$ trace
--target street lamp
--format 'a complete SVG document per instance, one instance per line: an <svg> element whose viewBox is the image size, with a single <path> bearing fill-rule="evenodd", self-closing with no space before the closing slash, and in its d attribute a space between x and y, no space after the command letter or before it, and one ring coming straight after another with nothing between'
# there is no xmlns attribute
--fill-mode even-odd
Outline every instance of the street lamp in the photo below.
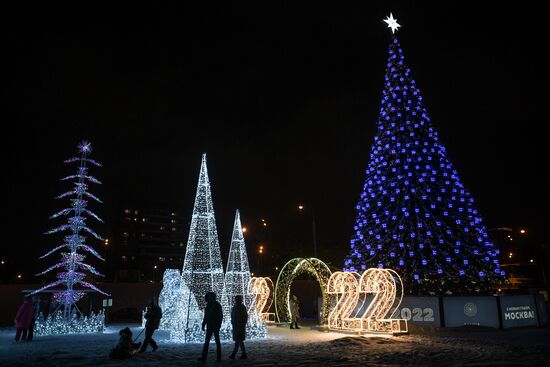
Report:
<svg viewBox="0 0 550 367"><path fill-rule="evenodd" d="M258 247L257 264L257 273L260 273L260 257L263 255L264 251L264 246L260 244Z"/></svg>
<svg viewBox="0 0 550 367"><path fill-rule="evenodd" d="M311 208L310 213L311 211L312 223L313 245L314 246L313 257L317 258L317 244L316 231L315 216L313 207L309 207ZM304 212L305 210L305 206L301 204L300 203L297 207L300 212Z"/></svg>
<svg viewBox="0 0 550 367"><path fill-rule="evenodd" d="M154 265L153 268L153 284L156 280L156 273L157 265Z"/></svg>

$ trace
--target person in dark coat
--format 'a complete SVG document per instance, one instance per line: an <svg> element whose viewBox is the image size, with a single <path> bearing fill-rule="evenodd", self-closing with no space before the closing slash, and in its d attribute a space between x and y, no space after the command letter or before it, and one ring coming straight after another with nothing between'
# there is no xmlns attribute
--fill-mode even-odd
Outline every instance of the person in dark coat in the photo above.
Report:
<svg viewBox="0 0 550 367"><path fill-rule="evenodd" d="M208 353L209 345L212 335L215 337L217 356L217 361L221 361L221 343L219 334L223 319L223 313L221 305L216 299L216 292L209 292L205 294L206 306L204 313L204 316L202 324L202 330L204 331L206 325L206 334L202 354L198 361L205 362Z"/></svg>
<svg viewBox="0 0 550 367"><path fill-rule="evenodd" d="M234 360L240 346L242 353L240 359L247 359L247 356L244 344L244 341L246 337L246 327L248 319L248 315L246 307L243 303L243 295L235 295L235 303L232 309L231 314L232 334L235 345L232 354L228 357Z"/></svg>
<svg viewBox="0 0 550 367"><path fill-rule="evenodd" d="M146 351L148 345L150 344L154 353L158 349L158 345L152 337L155 330L159 328L160 322L161 317L162 319L162 310L158 305L154 297L147 308L147 311L144 317L146 319L145 330L145 335L143 343L139 352L142 353Z"/></svg>
<svg viewBox="0 0 550 367"><path fill-rule="evenodd" d="M26 340L27 336L27 332L30 325L32 321L34 313L34 308L31 297L26 296L24 302L20 307L15 317L15 322L16 330L15 341L18 342L22 336L22 340Z"/></svg>
<svg viewBox="0 0 550 367"><path fill-rule="evenodd" d="M300 329L297 322L300 317L299 310L299 301L296 295L293 295L290 304L291 320L290 329Z"/></svg>
<svg viewBox="0 0 550 367"><path fill-rule="evenodd" d="M41 310L40 304L41 304L40 296L34 296L32 299L34 308L34 312L33 317L29 326L26 340L28 341L32 341L34 332L34 327L37 319L38 320L39 319Z"/></svg>
<svg viewBox="0 0 550 367"><path fill-rule="evenodd" d="M120 335L119 341L115 348L110 352L109 357L113 359L126 359L132 357L137 351L141 344L142 343L134 343L132 339L132 331L127 327L119 331L119 337Z"/></svg>

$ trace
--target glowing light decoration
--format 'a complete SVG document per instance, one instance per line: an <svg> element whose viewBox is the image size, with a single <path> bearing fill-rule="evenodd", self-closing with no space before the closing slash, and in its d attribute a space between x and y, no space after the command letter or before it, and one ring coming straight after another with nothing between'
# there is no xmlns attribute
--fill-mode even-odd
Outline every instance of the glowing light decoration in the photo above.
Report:
<svg viewBox="0 0 550 367"><path fill-rule="evenodd" d="M498 262L499 251L490 239L470 193L462 183L455 168L447 157L445 148L440 142L410 69L405 63L404 54L397 38L394 34L390 44L381 105L377 124L378 130L372 146L363 189L356 207L357 213L349 254L345 261L344 270L361 272L370 267L379 267L395 269L403 276L407 291L412 294L428 294L488 292L494 284L503 281L505 275ZM394 33L398 25L391 14L386 21Z"/></svg>
<svg viewBox="0 0 550 367"><path fill-rule="evenodd" d="M249 292L249 285L251 278L246 248L242 228L239 211L237 209L235 217L229 254L227 264L227 269L225 275L224 286L222 295L224 311L224 323L222 326L222 333L230 340L232 336L231 332L232 328L230 321L231 317L231 310L234 304L234 299L236 295L242 295L244 303L248 310L248 314L247 333L249 338L256 338L263 337L268 333L265 325L260 318L257 308L255 307L254 294Z"/></svg>
<svg viewBox="0 0 550 367"><path fill-rule="evenodd" d="M92 313L88 316L79 315L75 312L72 313L68 320L64 318L63 312L58 311L49 315L49 316L44 319L40 318L35 323L34 335L59 335L83 333L95 333L104 331L105 319L103 311L96 313L98 314Z"/></svg>
<svg viewBox="0 0 550 367"><path fill-rule="evenodd" d="M306 273L314 276L319 283L322 295L322 308L320 316L320 324L326 323L328 312L332 307L333 300L327 297L327 285L332 273L326 264L317 258L294 258L285 264L279 273L275 288L275 309L278 322L290 322L290 295L291 284L298 275Z"/></svg>
<svg viewBox="0 0 550 367"><path fill-rule="evenodd" d="M337 330L346 330L358 332L366 332L389 333L395 334L408 332L407 320L392 318L401 303L403 295L403 287L401 279L394 270L379 268L372 268L365 271L360 277L358 273L344 272L335 272L330 278L327 288L327 293L338 295L338 299L328 316L329 328Z"/></svg>
<svg viewBox="0 0 550 367"><path fill-rule="evenodd" d="M274 288L272 280L268 277L252 277L248 285L248 292L254 295L254 301L249 309L254 308L258 313L261 321L265 323L275 323L275 313L269 312L273 302L272 291Z"/></svg>
<svg viewBox="0 0 550 367"><path fill-rule="evenodd" d="M167 269L163 277L164 285L159 300L168 312L168 316L162 316L164 320L160 327L170 332L170 341L175 342L204 342L205 333L201 328L205 306L204 295L208 292L212 291L216 293L224 311L224 319L220 333L220 338L224 340L232 340L232 330L228 313L229 309L228 298L237 294L246 294L250 274L248 268L248 262L240 222L240 217L238 211L235 220L232 243L228 263L228 275L224 278L222 264L206 163L206 155L203 155L188 241L181 277L178 281L179 272L172 269ZM265 337L267 330L264 323L259 322L257 315L251 317L247 325L247 338L254 338ZM252 295L248 295L248 299L252 302Z"/></svg>
<svg viewBox="0 0 550 367"><path fill-rule="evenodd" d="M359 293L359 289L358 282L359 274L351 272L335 272L330 276L326 293L332 295L337 295L337 300L334 306L330 311L327 319L329 328L334 329L347 329L344 325L344 321L349 319L358 301Z"/></svg>
<svg viewBox="0 0 550 367"><path fill-rule="evenodd" d="M237 210L235 216L231 242L226 270L222 295L225 307L224 310L224 318L230 318L232 308L234 304L234 299L237 294L243 296L244 303L247 308L251 309L250 307L253 303L254 296L249 291L248 287L251 277L245 243L242 228L239 211ZM252 317L258 317L257 312L253 312Z"/></svg>
<svg viewBox="0 0 550 367"><path fill-rule="evenodd" d="M159 304L163 313L159 328L163 330L185 330L185 326L176 324L184 320L187 321L187 315L188 311L193 311L190 316L192 323L203 322L197 315L198 307L194 298L191 294L188 287L181 282L181 274L179 270L175 269L166 269L163 276L163 287L159 297Z"/></svg>
<svg viewBox="0 0 550 367"><path fill-rule="evenodd" d="M391 28L392 32L393 35L398 28L402 26L398 24L396 19L394 19L392 13L390 13L390 15L384 20L383 21L388 24L388 28Z"/></svg>
<svg viewBox="0 0 550 367"><path fill-rule="evenodd" d="M181 280L181 274L179 270L175 269L166 269L163 276L163 287L159 297L159 305L163 312L163 316L159 328L170 332L170 340L177 342L197 342L204 339L204 333L201 329L202 317L202 313L199 309L193 294L189 289ZM143 318L143 325L146 320Z"/></svg>
<svg viewBox="0 0 550 367"><path fill-rule="evenodd" d="M92 150L91 143L84 141L78 145L79 157L73 157L65 161L65 163L78 163L77 173L66 177L62 181L72 180L74 188L58 196L57 199L71 197L71 206L54 214L49 218L68 217L67 222L45 233L52 234L60 232L69 232L64 237L63 244L56 247L42 256L44 258L60 250L66 251L61 253L61 261L36 275L44 275L55 269L61 270L57 275L57 280L34 291L29 295L37 294L51 288L63 287L64 289L54 293L53 297L57 307L47 319L36 320L35 330L37 335L94 332L102 331L104 326L104 317L103 313L86 316L77 308L77 302L83 297L87 291L92 290L107 296L110 296L85 280L86 272L99 276L103 276L91 265L84 263L86 256L77 251L81 250L103 261L105 260L91 247L85 244L86 236L82 234L82 230L99 240L103 240L98 234L88 227L86 221L89 216L100 222L103 222L98 216L87 208L89 199L101 203L100 199L88 192L88 183L101 184L99 180L88 174L88 165L101 166L98 162L88 157Z"/></svg>
<svg viewBox="0 0 550 367"><path fill-rule="evenodd" d="M223 298L220 298L223 290L224 276L217 231L206 162L206 154L203 154L202 159L196 195L182 273L182 280L187 287L192 291L200 310L204 310L206 304L203 296L208 292L212 291L216 293L223 306Z"/></svg>

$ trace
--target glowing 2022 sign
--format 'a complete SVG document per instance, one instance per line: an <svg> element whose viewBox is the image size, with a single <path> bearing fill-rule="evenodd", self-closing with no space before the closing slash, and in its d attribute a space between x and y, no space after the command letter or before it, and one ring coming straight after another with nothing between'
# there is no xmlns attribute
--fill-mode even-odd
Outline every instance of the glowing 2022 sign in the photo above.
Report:
<svg viewBox="0 0 550 367"><path fill-rule="evenodd" d="M337 303L328 315L328 324L330 329L363 332L407 333L407 320L392 318L401 303L403 295L403 287L401 279L397 273L390 269L372 268L367 270L361 275L355 272L334 272L330 278L327 287L327 293L337 295Z"/></svg>
<svg viewBox="0 0 550 367"><path fill-rule="evenodd" d="M254 300L250 307L256 307L261 322L267 323L271 323L275 321L275 314L268 312L273 302L273 299L271 295L273 287L273 281L268 277L252 277L249 282L248 287L248 292L254 295Z"/></svg>

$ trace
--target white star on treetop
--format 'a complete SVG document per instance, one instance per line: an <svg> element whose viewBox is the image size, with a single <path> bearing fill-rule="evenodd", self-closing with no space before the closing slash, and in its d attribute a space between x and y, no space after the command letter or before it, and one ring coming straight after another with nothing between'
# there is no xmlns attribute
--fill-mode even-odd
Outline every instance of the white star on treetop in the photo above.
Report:
<svg viewBox="0 0 550 367"><path fill-rule="evenodd" d="M385 18L387 19L382 20L387 23L389 28L391 28L392 32L392 34L400 27L402 26L398 24L396 19L394 19L392 13L390 13L389 17Z"/></svg>

